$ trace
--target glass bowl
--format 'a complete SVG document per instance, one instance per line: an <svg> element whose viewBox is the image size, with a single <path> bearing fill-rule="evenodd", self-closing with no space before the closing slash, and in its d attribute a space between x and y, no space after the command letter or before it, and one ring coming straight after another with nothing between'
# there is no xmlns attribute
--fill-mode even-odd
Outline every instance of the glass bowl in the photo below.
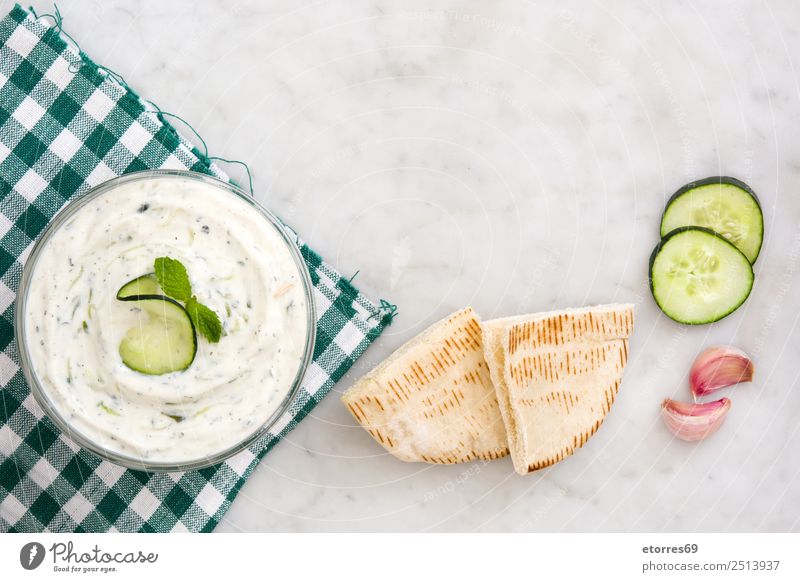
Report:
<svg viewBox="0 0 800 582"><path fill-rule="evenodd" d="M316 328L316 320L311 281L307 267L293 238L279 220L243 190L231 184L209 176L193 172L172 170L149 170L117 177L92 188L66 205L54 218L41 234L32 249L23 269L16 300L15 315L15 337L24 375L37 402L58 428L80 446L113 463L133 469L154 472L186 471L215 465L243 450L265 434L289 408L298 392L305 372L312 359ZM275 410L264 423L242 440L224 450L205 454L200 458L173 462L145 459L112 450L95 441L70 424L48 393L49 388L43 385L37 376L26 336L26 305L38 258L52 236L83 206L123 184L165 178L169 179L199 181L218 189L221 195L233 194L248 203L280 237L285 243L299 272L307 307L306 312L307 332L301 361L286 395Z"/></svg>

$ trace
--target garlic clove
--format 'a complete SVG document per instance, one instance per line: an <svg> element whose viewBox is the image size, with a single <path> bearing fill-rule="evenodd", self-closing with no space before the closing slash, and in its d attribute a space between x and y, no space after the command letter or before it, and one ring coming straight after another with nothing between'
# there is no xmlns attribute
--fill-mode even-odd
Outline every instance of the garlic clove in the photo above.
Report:
<svg viewBox="0 0 800 582"><path fill-rule="evenodd" d="M712 402L695 404L681 402L669 399L665 399L662 404L662 417L667 427L676 437L686 441L698 441L706 438L718 430L723 423L731 406L731 401L726 397Z"/></svg>
<svg viewBox="0 0 800 582"><path fill-rule="evenodd" d="M752 361L746 353L736 348L729 346L719 346L707 349L698 356L691 369L690 376L690 387L693 394L696 398L709 394L721 388L744 382L752 381L754 373L754 366Z"/></svg>

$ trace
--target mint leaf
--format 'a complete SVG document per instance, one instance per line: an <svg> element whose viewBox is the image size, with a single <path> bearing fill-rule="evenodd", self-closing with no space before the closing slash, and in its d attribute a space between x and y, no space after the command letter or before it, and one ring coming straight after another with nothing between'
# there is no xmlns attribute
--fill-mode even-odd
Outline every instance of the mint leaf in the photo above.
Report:
<svg viewBox="0 0 800 582"><path fill-rule="evenodd" d="M161 288L166 295L180 301L188 301L192 295L192 289L186 269L180 261L167 257L160 257L155 259L154 263L155 275Z"/></svg>
<svg viewBox="0 0 800 582"><path fill-rule="evenodd" d="M193 322L198 332L206 338L209 342L214 343L219 342L222 331L222 325L219 318L215 312L206 306L197 301L197 297L193 296L186 302L185 308Z"/></svg>

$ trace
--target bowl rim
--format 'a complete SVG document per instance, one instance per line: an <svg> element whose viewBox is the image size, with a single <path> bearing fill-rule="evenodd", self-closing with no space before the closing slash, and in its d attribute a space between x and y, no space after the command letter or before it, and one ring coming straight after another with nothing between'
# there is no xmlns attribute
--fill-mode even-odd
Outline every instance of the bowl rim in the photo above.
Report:
<svg viewBox="0 0 800 582"><path fill-rule="evenodd" d="M58 429L81 447L87 449L103 459L130 469L152 472L170 472L200 469L218 464L241 452L267 433L290 408L300 390L304 376L312 360L316 336L316 310L309 268L303 258L294 235L290 235L290 229L252 196L234 184L208 175L192 171L159 169L134 172L113 178L90 188L85 192L67 202L50 221L37 238L25 262L15 298L14 337L24 377L35 400ZM25 317L27 298L36 264L41 253L53 235L85 205L123 184L154 179L185 179L202 182L233 194L252 206L282 238L290 252L301 277L307 308L307 330L303 356L289 391L276 409L261 426L243 440L221 451L192 460L171 462L146 460L111 450L97 443L72 426L58 410L37 378L26 340Z"/></svg>

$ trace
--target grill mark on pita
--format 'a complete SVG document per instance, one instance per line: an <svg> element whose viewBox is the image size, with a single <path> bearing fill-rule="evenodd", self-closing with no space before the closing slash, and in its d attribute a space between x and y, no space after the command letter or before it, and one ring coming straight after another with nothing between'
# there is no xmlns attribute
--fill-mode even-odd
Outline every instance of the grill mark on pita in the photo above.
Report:
<svg viewBox="0 0 800 582"><path fill-rule="evenodd" d="M564 339L563 330L563 314L558 316L557 322L557 326L556 345L560 344L559 343L560 339L562 344Z"/></svg>
<svg viewBox="0 0 800 582"><path fill-rule="evenodd" d="M351 413L356 418L358 422L363 424L365 421L359 414L353 405L352 403L347 405L347 406Z"/></svg>
<svg viewBox="0 0 800 582"><path fill-rule="evenodd" d="M528 472L539 470L554 465L575 452L573 447L566 446L555 455L533 463L528 465Z"/></svg>
<svg viewBox="0 0 800 582"><path fill-rule="evenodd" d="M431 356L434 360L435 364L434 363L434 368L437 372L437 376L441 376L447 369L447 367L441 361L438 356L435 352L431 352Z"/></svg>
<svg viewBox="0 0 800 582"><path fill-rule="evenodd" d="M547 377L547 367L548 365L546 355L540 353L536 355L539 363L540 367L539 366L540 377Z"/></svg>
<svg viewBox="0 0 800 582"><path fill-rule="evenodd" d="M468 425L468 429L470 434L474 435L479 433L481 428L480 425L472 415L464 416Z"/></svg>
<svg viewBox="0 0 800 582"><path fill-rule="evenodd" d="M470 337L474 340L475 344L480 346L482 343L482 331L479 323L475 318L471 318L467 323L464 328Z"/></svg>
<svg viewBox="0 0 800 582"><path fill-rule="evenodd" d="M461 360L464 353L473 350L464 349L465 344L462 338L455 333L450 335L445 341L445 345L452 353L448 352L454 363L455 364Z"/></svg>
<svg viewBox="0 0 800 582"><path fill-rule="evenodd" d="M460 354L468 353L474 349L469 340L469 338L457 337L452 338L455 350Z"/></svg>
<svg viewBox="0 0 800 582"><path fill-rule="evenodd" d="M464 328L464 333L466 334L464 340L465 344L467 347L467 351L476 350L482 350L482 339L480 335L475 336L471 330L467 328Z"/></svg>
<svg viewBox="0 0 800 582"><path fill-rule="evenodd" d="M542 357L543 362L542 371L546 380L551 381L551 368L549 359L545 353Z"/></svg>
<svg viewBox="0 0 800 582"><path fill-rule="evenodd" d="M421 384L429 384L431 381L418 361L414 361L411 365L411 368L417 376L422 378Z"/></svg>
<svg viewBox="0 0 800 582"><path fill-rule="evenodd" d="M480 367L479 370L476 374L479 384L486 390L489 395L494 395L496 401L496 395L494 389L494 385L492 384L490 375L488 370L480 370Z"/></svg>
<svg viewBox="0 0 800 582"><path fill-rule="evenodd" d="M365 422L368 421L368 416L358 402L353 402L354 407L356 408Z"/></svg>
<svg viewBox="0 0 800 582"><path fill-rule="evenodd" d="M455 346L452 340L452 333L451 336L443 339L444 346L442 349L451 359L454 364L456 360L450 354L450 350L457 351L457 346Z"/></svg>
<svg viewBox="0 0 800 582"><path fill-rule="evenodd" d="M610 398L612 405L615 401L616 395L618 394L619 388L621 384L621 380L616 380L613 385L613 387Z"/></svg>
<svg viewBox="0 0 800 582"><path fill-rule="evenodd" d="M494 425L503 426L503 421L501 415L494 415L497 410L496 398L495 400L488 402L483 403L479 410L483 411L485 414L492 413L492 416L495 416Z"/></svg>
<svg viewBox="0 0 800 582"><path fill-rule="evenodd" d="M445 416L445 412L444 412L447 408L446 402L442 401L442 402L437 403L436 408L440 416Z"/></svg>
<svg viewBox="0 0 800 582"><path fill-rule="evenodd" d="M391 389L397 398L400 403L406 400L405 396L401 396L402 388L398 385L396 385L396 381L391 380L386 383ZM399 387L399 392L398 390Z"/></svg>
<svg viewBox="0 0 800 582"><path fill-rule="evenodd" d="M531 358L527 358L523 361L529 362L530 366L530 374L529 379L532 379L540 374L540 362L538 357L533 357Z"/></svg>
<svg viewBox="0 0 800 582"><path fill-rule="evenodd" d="M455 365L456 361L450 352L450 348L451 344L449 340L445 340L445 346L440 350L439 354L442 359L445 363L446 367L451 367Z"/></svg>

